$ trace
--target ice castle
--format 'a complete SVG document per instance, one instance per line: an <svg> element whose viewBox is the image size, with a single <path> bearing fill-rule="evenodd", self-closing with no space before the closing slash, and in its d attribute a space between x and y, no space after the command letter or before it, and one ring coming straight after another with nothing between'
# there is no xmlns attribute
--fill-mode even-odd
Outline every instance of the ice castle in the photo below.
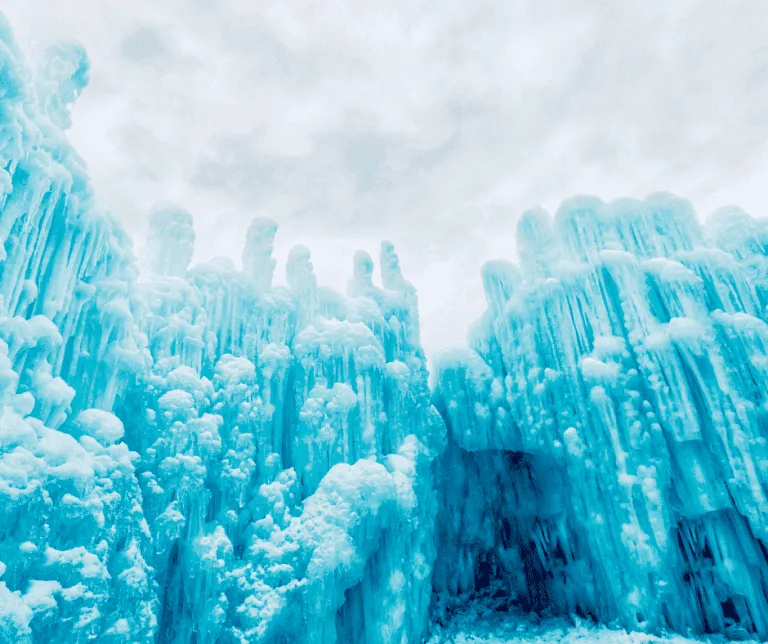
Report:
<svg viewBox="0 0 768 644"><path fill-rule="evenodd" d="M275 221L254 219L244 241L241 271L225 258L189 268L195 239L191 214L170 203L152 212L147 246L149 270L141 275L122 227L97 206L83 163L66 139L70 107L88 81L88 57L77 45L55 48L42 70L32 74L0 15L0 643L317 644L419 644L469 602L485 602L509 613L560 616L649 633L715 634L768 639L768 225L734 208L720 211L702 228L688 202L667 194L610 203L582 196L564 202L552 220L544 211L527 211L517 225L520 265L490 261L481 272L488 309L471 330L467 348L447 350L435 362L431 384L419 338L416 290L403 276L392 244L381 244L379 287L373 283L374 260L362 251L354 257L346 296L316 284L309 250L297 245L287 260L288 287L273 287Z"/></svg>

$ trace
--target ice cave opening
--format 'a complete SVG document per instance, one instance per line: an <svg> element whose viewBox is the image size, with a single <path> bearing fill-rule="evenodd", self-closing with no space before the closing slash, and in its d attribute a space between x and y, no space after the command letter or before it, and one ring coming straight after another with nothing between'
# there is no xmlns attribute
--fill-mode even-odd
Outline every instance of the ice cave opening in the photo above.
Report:
<svg viewBox="0 0 768 644"><path fill-rule="evenodd" d="M549 455L497 449L464 450L450 438L445 451L436 464L439 503L435 530L437 549L432 581L433 587L431 614L436 625L448 624L455 615L464 613L509 614L514 619L579 618L595 624L618 610L607 602L602 580L596 576L597 567L586 544L569 500L570 491L566 470ZM750 571L734 571L752 592L737 593L721 571L724 561L733 568L729 558L737 556L758 571L768 564L768 553L762 541L752 534L745 519L736 513L726 511L694 519L682 519L673 530L677 548L670 556L678 570L681 593L673 603L663 606L663 625L683 631L693 624L695 632L706 634L724 633L738 640L764 631L764 585L749 583ZM642 628L646 621L641 609L635 613L636 625ZM739 552L729 551L736 543Z"/></svg>
<svg viewBox="0 0 768 644"><path fill-rule="evenodd" d="M464 450L451 439L438 462L436 484L439 502L436 524L437 553L433 575L433 616L438 623L450 618L451 613L465 608L468 602L482 602L497 612L533 613L540 617L577 615L584 618L595 618L593 586L586 554L575 529L568 501L568 481L563 468L548 454L496 449Z"/></svg>

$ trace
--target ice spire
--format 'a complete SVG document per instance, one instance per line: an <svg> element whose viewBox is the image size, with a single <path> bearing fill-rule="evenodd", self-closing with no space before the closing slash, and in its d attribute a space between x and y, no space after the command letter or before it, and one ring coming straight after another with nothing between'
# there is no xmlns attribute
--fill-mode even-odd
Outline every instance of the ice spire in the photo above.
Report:
<svg viewBox="0 0 768 644"><path fill-rule="evenodd" d="M348 281L347 292L350 297L361 297L370 295L374 289L372 278L374 267L374 262L370 255L364 250L358 250L355 254L353 262L353 277Z"/></svg>
<svg viewBox="0 0 768 644"><path fill-rule="evenodd" d="M296 299L299 313L300 326L305 326L311 322L317 307L317 282L314 274L310 250L302 245L296 245L290 251L286 266L287 282Z"/></svg>
<svg viewBox="0 0 768 644"><path fill-rule="evenodd" d="M382 241L381 246L380 259L382 283L385 289L396 291L411 292L416 292L411 283L404 279L399 263L399 259L395 251L394 245L388 241Z"/></svg>
<svg viewBox="0 0 768 644"><path fill-rule="evenodd" d="M486 298L489 305L495 311L500 311L521 283L520 271L510 262L502 260L493 260L488 262L483 266L481 275Z"/></svg>
<svg viewBox="0 0 768 644"><path fill-rule="evenodd" d="M152 272L159 275L180 277L184 276L191 260L194 250L195 235L192 216L188 211L174 204L167 203L156 206L150 216L146 252L149 267Z"/></svg>
<svg viewBox="0 0 768 644"><path fill-rule="evenodd" d="M592 259L602 250L606 247L604 219L605 203L597 197L578 195L565 200L555 214L555 224L565 251L569 254L569 259L577 261L588 261Z"/></svg>
<svg viewBox="0 0 768 644"><path fill-rule="evenodd" d="M65 130L71 128L71 107L87 85L89 81L90 61L86 51L82 45L76 42L68 42L59 44L50 48L37 77L39 98L43 111L57 127Z"/></svg>
<svg viewBox="0 0 768 644"><path fill-rule="evenodd" d="M551 217L543 208L537 207L526 211L518 221L516 229L516 236L518 253L523 270L532 276L544 276L548 274L552 250L554 249L555 243Z"/></svg>
<svg viewBox="0 0 768 644"><path fill-rule="evenodd" d="M702 231L691 203L687 200L669 193L660 192L649 195L645 200L649 218L651 234L657 237L661 245L661 252L669 254L678 251L688 251L703 245Z"/></svg>
<svg viewBox="0 0 768 644"><path fill-rule="evenodd" d="M271 289L273 276L276 263L272 256L274 240L279 225L272 219L260 217L253 220L247 231L245 246L242 253L243 270L260 293Z"/></svg>
<svg viewBox="0 0 768 644"><path fill-rule="evenodd" d="M765 256L768 252L768 226L765 220L757 220L752 218L742 208L735 206L726 206L718 209L713 213L707 223L712 241L721 249L740 259L745 259L755 256Z"/></svg>
<svg viewBox="0 0 768 644"><path fill-rule="evenodd" d="M396 316L403 321L397 322L395 331L399 334L403 331L404 346L416 347L419 343L419 328L418 299L416 290L412 284L403 278L398 257L392 243L388 241L381 241L380 267L382 282L385 290L402 294L397 305L402 314Z"/></svg>

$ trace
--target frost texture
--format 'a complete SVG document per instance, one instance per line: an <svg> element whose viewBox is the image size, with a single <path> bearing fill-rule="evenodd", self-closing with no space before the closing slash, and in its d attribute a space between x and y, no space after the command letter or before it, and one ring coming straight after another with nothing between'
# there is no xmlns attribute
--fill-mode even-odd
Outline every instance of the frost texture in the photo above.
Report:
<svg viewBox="0 0 768 644"><path fill-rule="evenodd" d="M287 258L287 287L273 287L275 222L258 217L245 234L241 271L222 257L190 268L195 239L192 215L177 205L163 203L152 212L142 274L123 229L96 205L83 163L65 139L72 105L88 80L88 58L77 44L57 46L34 75L25 65L4 20L0 19L0 643L216 644L418 644L431 635L454 637L462 615L552 615L639 630L768 636L767 360L768 228L734 207L717 212L708 228L701 228L686 202L664 195L607 205L592 197L569 200L552 221L540 210L528 212L519 223L521 269L501 260L487 264L482 274L489 309L471 333L471 347L447 351L438 361L431 393L420 345L416 291L404 277L392 243L381 243L381 287L374 283L374 260L362 250L355 255L346 296L317 284L309 249L297 245ZM571 635L594 632L638 642L634 635L580 625Z"/></svg>
<svg viewBox="0 0 768 644"><path fill-rule="evenodd" d="M151 215L143 277L122 229L95 205L83 164L66 140L70 106L88 81L88 60L80 46L57 47L35 76L25 67L6 23L0 18L0 438L0 642L90 642L159 643L418 642L427 632L436 502L429 468L445 429L430 399L412 287L401 277L392 245L383 248L388 284L345 296L317 286L308 249L297 246L288 258L288 288L272 288L274 221L257 218L246 234L242 273L224 259L189 268L195 237L191 214L172 204L162 204Z"/></svg>
<svg viewBox="0 0 768 644"><path fill-rule="evenodd" d="M525 213L517 228L521 268L500 261L487 264L482 273L489 308L471 332L471 348L446 352L438 362L436 400L448 424L449 439L438 482L442 502L437 527L438 556L434 579L438 615L449 613L456 599L495 586L513 607L545 614L577 615L630 628L768 636L768 458L767 317L768 291L768 226L734 209L717 212L708 228L700 227L688 202L662 193L642 201L624 200L608 204L587 196L565 201L552 221L542 210Z"/></svg>

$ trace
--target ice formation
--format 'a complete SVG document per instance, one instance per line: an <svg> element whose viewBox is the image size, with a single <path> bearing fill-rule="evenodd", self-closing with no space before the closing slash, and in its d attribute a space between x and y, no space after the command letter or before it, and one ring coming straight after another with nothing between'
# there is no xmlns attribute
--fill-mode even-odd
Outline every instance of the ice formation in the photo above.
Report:
<svg viewBox="0 0 768 644"><path fill-rule="evenodd" d="M309 249L297 245L287 258L287 287L273 286L275 221L257 217L245 235L241 271L225 258L190 267L195 240L192 215L177 204L162 204L152 212L143 264L134 258L128 236L95 202L83 163L66 139L70 107L88 81L88 57L79 45L57 46L34 74L26 67L4 19L0 20L0 642L283 644L418 644L472 600L499 609L588 620L638 630L768 636L768 452L767 359L768 227L736 209L721 210L704 229L685 201L664 195L607 205L592 197L566 201L552 223L542 210L527 212L518 225L520 268L502 260L488 263L481 274L489 309L471 332L470 347L448 351L437 360L431 391L422 350L415 288L404 278L392 243L381 243L381 287L374 284L374 260L362 250L355 255L346 296L317 284Z"/></svg>
<svg viewBox="0 0 768 644"><path fill-rule="evenodd" d="M438 554L433 581L438 611L447 611L456 599L489 587L514 606L544 614L577 615L630 628L768 636L768 455L767 320L768 290L768 225L736 210L719 211L705 229L698 222L687 201L659 193L643 201L623 200L608 204L587 196L564 201L553 221L541 210L527 212L517 224L520 268L504 262L489 262L482 273L489 308L470 333L470 348L444 353L436 373L436 401L446 420L449 438L436 483L441 499L437 528Z"/></svg>
<svg viewBox="0 0 768 644"><path fill-rule="evenodd" d="M66 141L69 107L87 80L87 58L78 46L56 48L46 67L35 75L26 68L5 21L0 23L0 260L0 642L246 643L419 641L427 633L436 498L429 469L443 437L443 422L431 404L412 287L403 279L391 244L381 250L391 278L381 289L371 283L347 297L317 286L308 249L296 246L288 261L288 288L272 287L274 222L257 218L246 235L242 273L225 259L189 268L195 237L190 213L166 203L151 214L143 277L122 229L96 206L82 162Z"/></svg>

